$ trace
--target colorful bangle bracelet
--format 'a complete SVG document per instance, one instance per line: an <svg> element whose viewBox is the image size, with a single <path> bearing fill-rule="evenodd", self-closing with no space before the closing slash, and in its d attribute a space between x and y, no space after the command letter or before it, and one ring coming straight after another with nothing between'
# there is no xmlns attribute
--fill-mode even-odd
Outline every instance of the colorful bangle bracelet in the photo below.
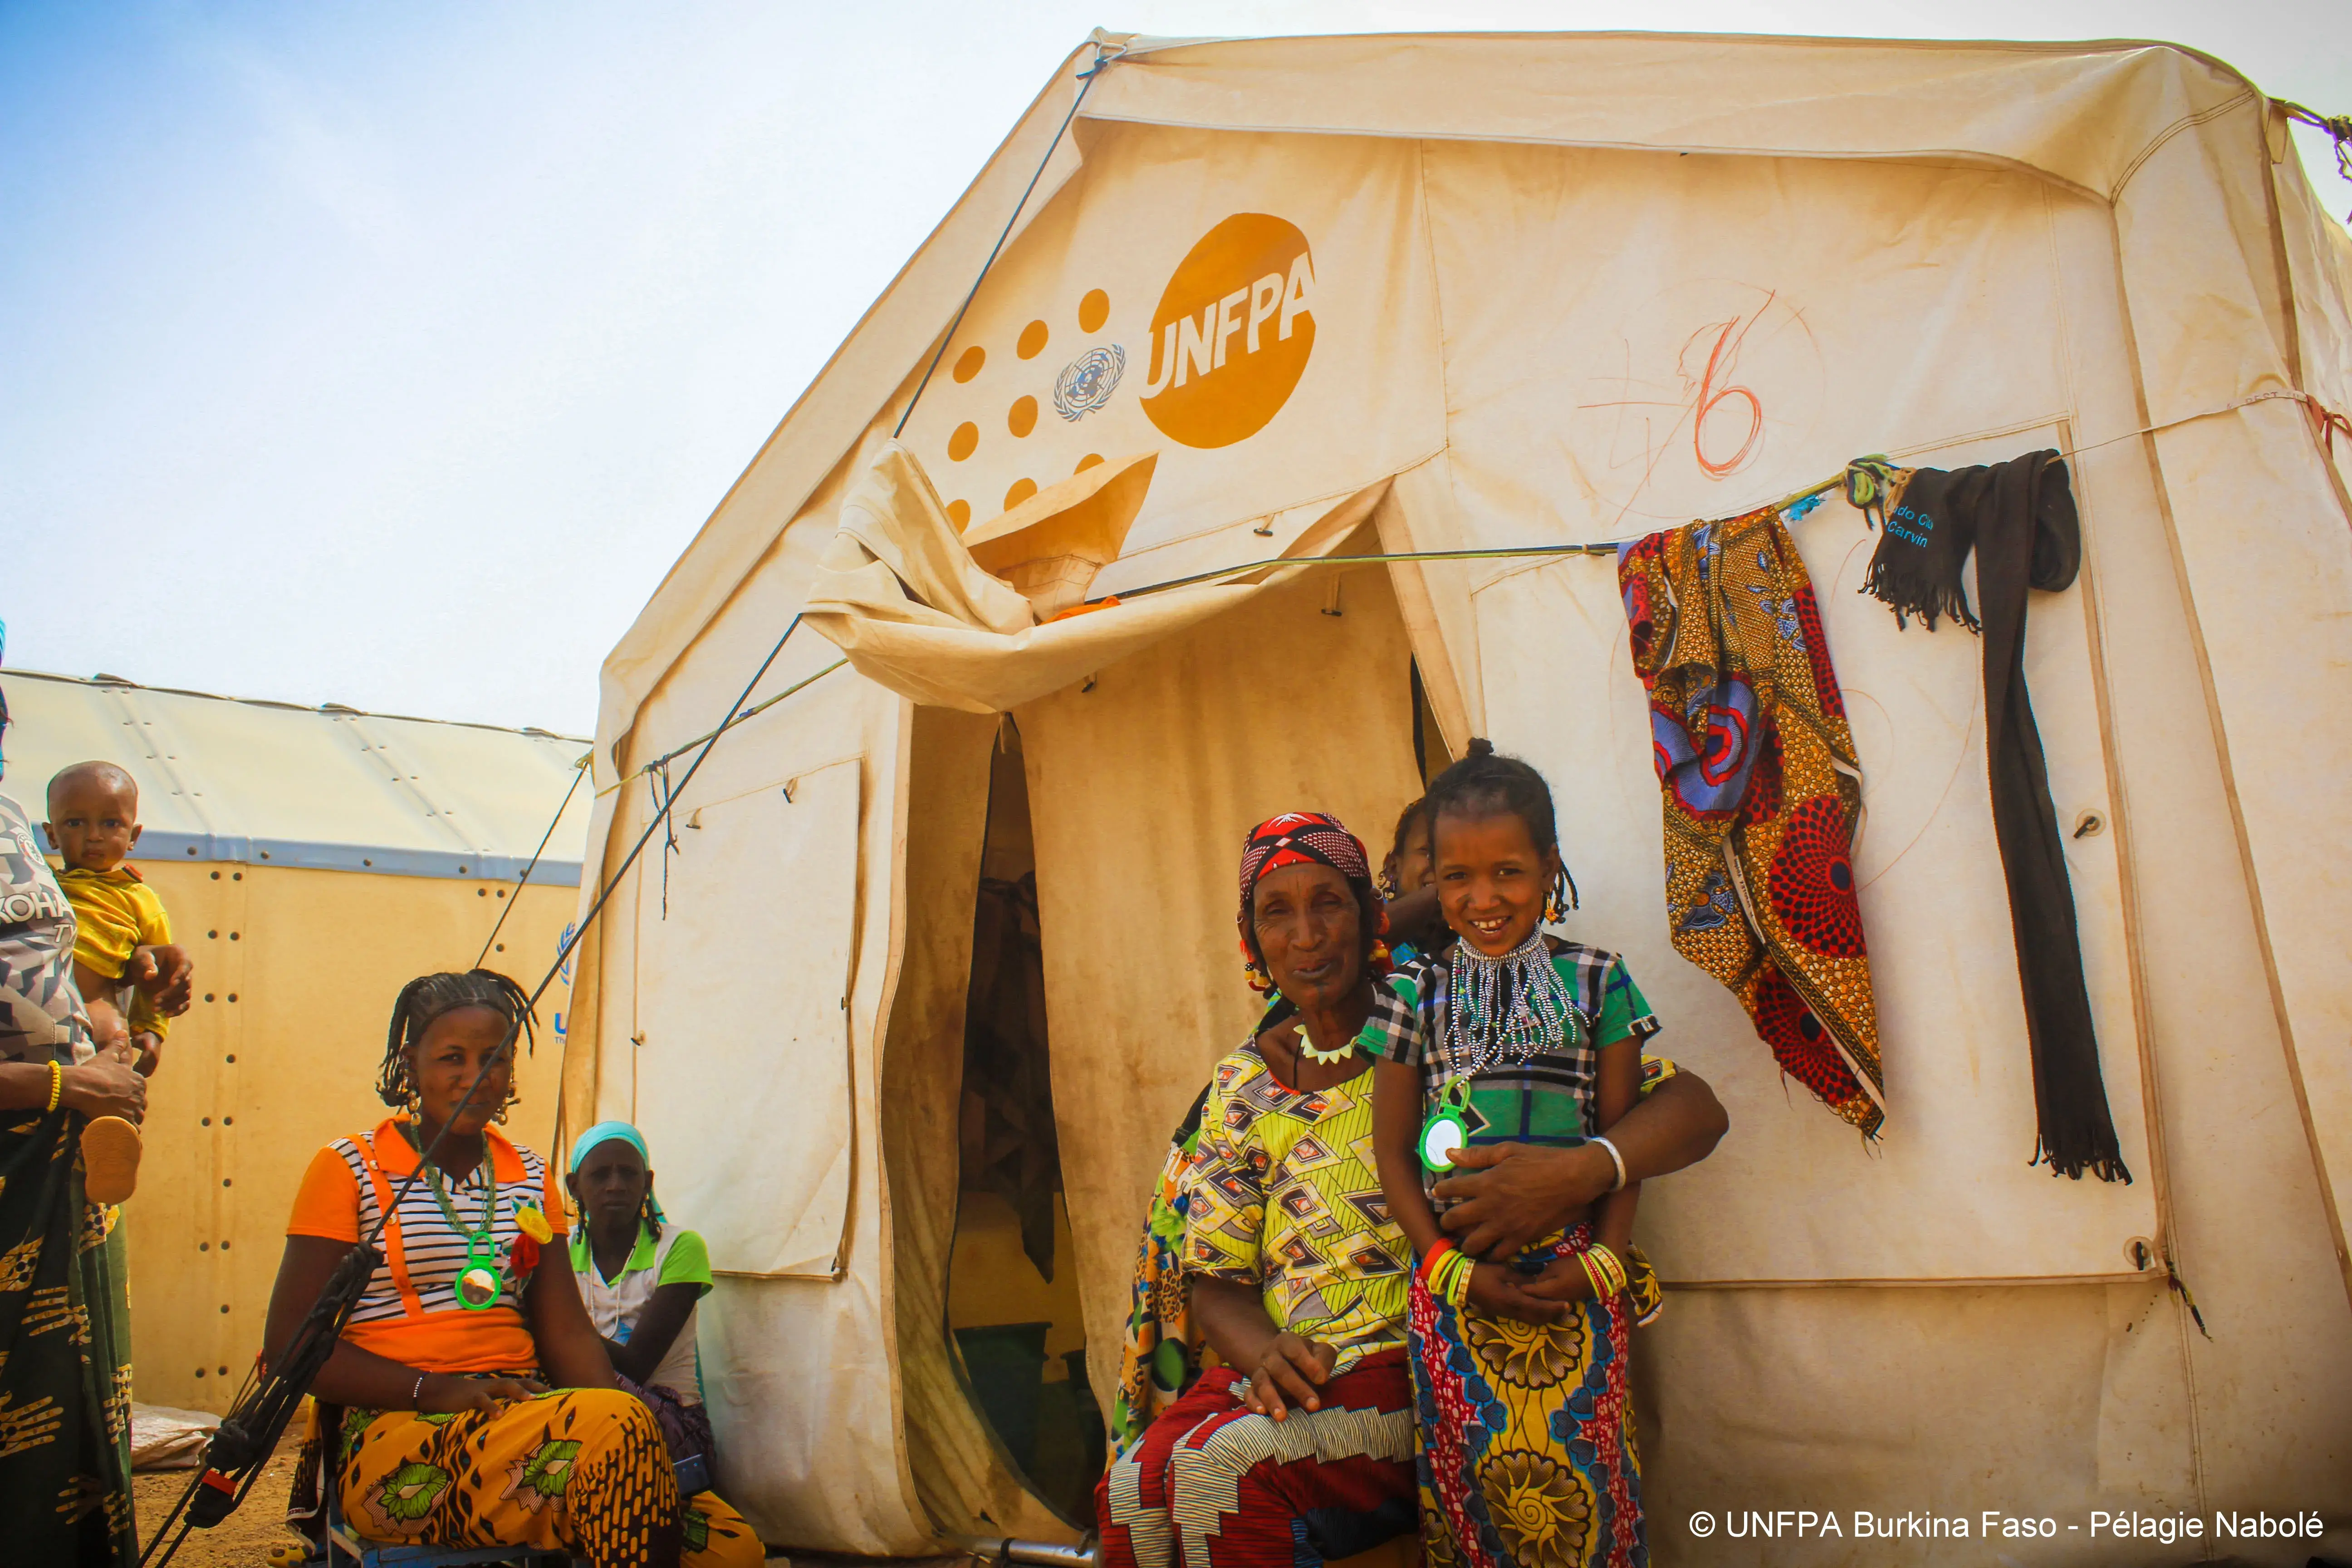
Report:
<svg viewBox="0 0 2352 1568"><path fill-rule="evenodd" d="M1627 1282L1624 1268L1612 1249L1603 1244L1595 1244L1580 1256L1588 1277L1593 1283L1596 1300L1607 1300L1624 1291Z"/></svg>
<svg viewBox="0 0 2352 1568"><path fill-rule="evenodd" d="M1472 1258L1457 1250L1453 1256L1454 1267L1446 1277L1444 1297L1449 1305L1458 1310L1466 1304L1474 1267Z"/></svg>
<svg viewBox="0 0 2352 1568"><path fill-rule="evenodd" d="M1446 1257L1456 1254L1458 1250L1449 1239L1440 1239L1421 1259L1417 1271L1424 1285L1430 1285Z"/></svg>
<svg viewBox="0 0 2352 1568"><path fill-rule="evenodd" d="M51 1079L51 1085L44 1114L54 1112L61 1101L63 1072L61 1065L54 1060L48 1064Z"/></svg>

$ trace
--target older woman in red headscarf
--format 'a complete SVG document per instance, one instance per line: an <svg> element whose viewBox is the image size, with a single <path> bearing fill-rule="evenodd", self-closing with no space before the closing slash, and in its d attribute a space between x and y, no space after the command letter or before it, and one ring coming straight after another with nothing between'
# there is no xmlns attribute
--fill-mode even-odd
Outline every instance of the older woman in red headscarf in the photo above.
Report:
<svg viewBox="0 0 2352 1568"><path fill-rule="evenodd" d="M1381 1029L1412 1026L1409 1012L1374 979L1383 918L1363 846L1333 817L1291 812L1257 826L1246 839L1240 876L1240 942L1254 981L1271 999L1255 1031L1215 1067L1189 1162L1178 1172L1165 1241L1178 1288L1189 1287L1191 1323L1221 1362L1124 1442L1097 1494L1106 1568L1294 1563L1307 1547L1325 1559L1349 1555L1414 1528L1413 1421L1404 1352L1404 1315L1412 1252L1387 1212L1370 1156L1372 1063L1362 1044Z"/></svg>
<svg viewBox="0 0 2352 1568"><path fill-rule="evenodd" d="M1250 830L1241 860L1239 931L1247 973L1270 1003L1247 1040L1223 1058L1173 1141L1145 1230L1111 1427L1115 1457L1097 1493L1104 1568L1288 1568L1308 1556L1343 1558L1416 1527L1412 1397L1403 1349L1412 1251L1389 1215L1370 1158L1371 1046L1414 1026L1410 1009L1383 984L1385 913L1363 846L1334 817L1289 812ZM1516 1144L1469 1152L1440 1192L1454 1204L1446 1224L1476 1256L1508 1253L1611 1186L1614 1171L1598 1147L1539 1151ZM1711 1091L1694 1075L1666 1069L1612 1133L1634 1180L1661 1176L1706 1156L1727 1124ZM1527 1300L1529 1321L1549 1317L1552 1304ZM1223 1363L1203 1372L1204 1350Z"/></svg>

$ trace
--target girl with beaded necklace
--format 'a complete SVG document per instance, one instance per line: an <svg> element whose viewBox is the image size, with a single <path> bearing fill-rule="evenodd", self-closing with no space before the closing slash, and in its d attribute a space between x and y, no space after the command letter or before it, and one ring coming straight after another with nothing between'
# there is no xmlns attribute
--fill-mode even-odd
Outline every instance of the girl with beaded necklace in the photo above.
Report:
<svg viewBox="0 0 2352 1568"><path fill-rule="evenodd" d="M1659 1026L1617 955L1544 935L1574 900L1560 857L1549 790L1535 769L1474 739L1467 756L1440 775L1427 794L1436 889L1452 944L1390 982L1414 1014L1414 1026L1382 1038L1374 1085L1375 1147L1384 1197L1418 1258L1408 1301L1408 1343L1421 1438L1417 1465L1425 1552L1434 1568L1639 1568L1647 1562L1627 1377L1633 1319L1627 1268L1637 1187L1624 1184L1624 1162L1603 1134L1633 1107L1640 1093L1642 1044ZM1457 1249L1440 1227L1433 1188L1460 1147L1512 1142L1559 1146L1601 1142L1616 1163L1620 1184L1585 1215L1509 1258L1475 1259Z"/></svg>

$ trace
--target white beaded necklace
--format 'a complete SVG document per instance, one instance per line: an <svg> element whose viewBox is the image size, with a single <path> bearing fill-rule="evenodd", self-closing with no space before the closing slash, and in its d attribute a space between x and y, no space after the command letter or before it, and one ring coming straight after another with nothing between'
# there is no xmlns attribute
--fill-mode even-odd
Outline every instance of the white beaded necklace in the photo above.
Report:
<svg viewBox="0 0 2352 1568"><path fill-rule="evenodd" d="M1500 1065L1524 1065L1545 1050L1575 1047L1584 1024L1566 984L1556 970L1539 927L1521 944L1503 955L1489 957L1465 941L1456 941L1447 987L1448 1057L1456 1076L1475 1076Z"/></svg>

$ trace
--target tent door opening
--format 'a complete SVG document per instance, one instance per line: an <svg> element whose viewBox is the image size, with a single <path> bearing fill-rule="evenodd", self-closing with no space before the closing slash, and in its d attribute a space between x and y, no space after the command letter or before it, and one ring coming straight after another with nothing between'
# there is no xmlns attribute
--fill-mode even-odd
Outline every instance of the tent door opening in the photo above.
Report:
<svg viewBox="0 0 2352 1568"><path fill-rule="evenodd" d="M960 1194L948 1284L948 1329L964 1373L965 1391L1034 1494L1073 1524L1090 1518L1092 1488L1105 1463L1105 1423L1087 1376L1084 1333L1055 1130L1030 814L1018 731L1006 720L992 756L987 826L975 912L959 1116Z"/></svg>

